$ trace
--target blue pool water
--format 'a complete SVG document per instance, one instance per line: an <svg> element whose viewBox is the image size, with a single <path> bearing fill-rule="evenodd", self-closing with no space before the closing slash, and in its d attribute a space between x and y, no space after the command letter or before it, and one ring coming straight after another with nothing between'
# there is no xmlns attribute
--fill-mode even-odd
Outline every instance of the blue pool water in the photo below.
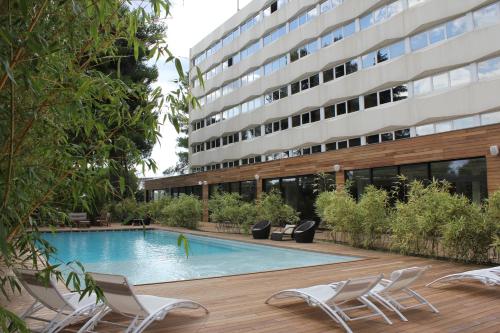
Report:
<svg viewBox="0 0 500 333"><path fill-rule="evenodd" d="M184 249L177 246L177 233L155 230L141 231L68 232L52 233L46 233L42 236L58 249L57 259L52 259L53 264L78 260L84 265L87 271L125 275L132 284L152 283L232 275L336 263L357 260L358 258L298 250L286 249L272 246L258 245L235 241L223 240L209 237L186 235L189 240L190 253L188 258L185 254Z"/></svg>

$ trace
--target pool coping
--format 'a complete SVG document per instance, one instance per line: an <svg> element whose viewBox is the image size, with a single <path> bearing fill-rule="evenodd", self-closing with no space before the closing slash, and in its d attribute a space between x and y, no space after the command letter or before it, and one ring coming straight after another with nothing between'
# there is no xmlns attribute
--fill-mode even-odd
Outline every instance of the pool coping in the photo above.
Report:
<svg viewBox="0 0 500 333"><path fill-rule="evenodd" d="M101 229L86 229L66 230L62 229L50 230L45 230L40 232L46 233L63 232L67 233L72 232L105 232L110 231L114 232L131 231L161 231L179 234L187 234L200 237L208 238L212 238L229 241L240 242L248 244L273 247L290 250L310 252L321 254L344 256L355 258L352 260L334 263L329 263L298 267L287 268L245 273L233 274L219 276L207 277L170 281L166 281L145 283L133 284L135 286L144 286L185 282L201 280L216 279L249 275L271 273L275 272L288 271L340 264L364 261L379 259L376 257L372 257L338 253L339 252L329 252L310 249L296 248L284 245L285 244L262 244L252 239L239 239L237 240L221 236L205 231L184 229L180 230L163 226L157 226L153 225L146 228L139 227L133 228L126 227L115 229L105 227ZM209 235L199 233L211 233ZM320 241L316 243L328 243ZM284 243L288 241L280 241Z"/></svg>

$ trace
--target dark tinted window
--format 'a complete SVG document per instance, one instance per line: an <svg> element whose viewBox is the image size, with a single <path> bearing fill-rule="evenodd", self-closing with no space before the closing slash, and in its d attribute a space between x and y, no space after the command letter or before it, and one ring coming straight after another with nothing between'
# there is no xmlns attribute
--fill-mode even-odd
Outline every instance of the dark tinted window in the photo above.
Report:
<svg viewBox="0 0 500 333"><path fill-rule="evenodd" d="M334 79L334 73L333 69L330 69L323 72L323 82L328 82Z"/></svg>
<svg viewBox="0 0 500 333"><path fill-rule="evenodd" d="M325 118L330 118L335 117L335 105L329 105L331 106L327 106L324 108Z"/></svg>
<svg viewBox="0 0 500 333"><path fill-rule="evenodd" d="M293 116L292 119L292 127L296 127L301 125L300 119L300 115L296 115L298 116Z"/></svg>
<svg viewBox="0 0 500 333"><path fill-rule="evenodd" d="M310 115L309 113L305 113L303 114L302 115L302 124L306 124L310 122Z"/></svg>
<svg viewBox="0 0 500 333"><path fill-rule="evenodd" d="M333 143L328 143L325 145L326 151L336 150L337 149L336 146L336 142L331 142Z"/></svg>
<svg viewBox="0 0 500 333"><path fill-rule="evenodd" d="M357 97L356 99L352 99L347 102L348 106L348 112L350 113L354 112L359 111L359 100Z"/></svg>
<svg viewBox="0 0 500 333"><path fill-rule="evenodd" d="M344 102L342 103L340 103L336 105L337 115L337 116L341 115L346 114L346 103Z"/></svg>
<svg viewBox="0 0 500 333"><path fill-rule="evenodd" d="M286 119L283 119L280 121L281 129L282 130L288 129L288 118L284 118Z"/></svg>
<svg viewBox="0 0 500 333"><path fill-rule="evenodd" d="M375 135L371 135L366 137L367 144L373 144L378 143L380 142L379 135L377 134Z"/></svg>
<svg viewBox="0 0 500 333"><path fill-rule="evenodd" d="M344 64L340 65L336 67L335 68L335 76L336 78L340 78L340 77L344 76L345 72L344 65L342 65Z"/></svg>
<svg viewBox="0 0 500 333"><path fill-rule="evenodd" d="M316 75L311 76L309 80L310 80L310 86L311 88L319 85L319 74L314 74Z"/></svg>
<svg viewBox="0 0 500 333"><path fill-rule="evenodd" d="M349 147L353 147L360 146L361 144L361 139L359 138L354 138L349 140Z"/></svg>
<svg viewBox="0 0 500 333"><path fill-rule="evenodd" d="M395 131L395 138L396 140L401 139L410 138L410 129L401 129L403 130L399 130Z"/></svg>
<svg viewBox="0 0 500 333"><path fill-rule="evenodd" d="M296 93L300 92L300 83L298 82L296 82L291 84L291 92L292 94L296 94Z"/></svg>
<svg viewBox="0 0 500 333"><path fill-rule="evenodd" d="M379 92L380 105L381 104L390 103L391 101L391 89Z"/></svg>
<svg viewBox="0 0 500 333"><path fill-rule="evenodd" d="M312 146L312 153L320 153L321 151L321 145L315 145L317 146Z"/></svg>
<svg viewBox="0 0 500 333"><path fill-rule="evenodd" d="M338 149L344 149L348 147L348 145L347 141L339 141L337 144Z"/></svg>
<svg viewBox="0 0 500 333"><path fill-rule="evenodd" d="M393 139L393 133L391 132L387 133L385 133L381 134L381 138L383 142L388 141L392 141Z"/></svg>
<svg viewBox="0 0 500 333"><path fill-rule="evenodd" d="M320 120L320 110L319 109L311 111L310 116L311 114L311 122L315 122Z"/></svg>
<svg viewBox="0 0 500 333"><path fill-rule="evenodd" d="M373 107L375 107L378 105L377 102L377 93L371 93L373 94L365 95L364 98L365 109Z"/></svg>

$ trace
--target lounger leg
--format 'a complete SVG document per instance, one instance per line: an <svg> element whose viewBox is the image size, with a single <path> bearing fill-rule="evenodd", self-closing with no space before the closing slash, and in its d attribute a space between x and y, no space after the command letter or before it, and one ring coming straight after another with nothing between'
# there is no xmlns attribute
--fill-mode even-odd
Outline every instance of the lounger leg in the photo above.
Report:
<svg viewBox="0 0 500 333"><path fill-rule="evenodd" d="M330 310L329 307L324 305L320 303L320 307L335 321L341 325L348 333L353 333L349 326L347 324L344 320L337 312L333 311Z"/></svg>
<svg viewBox="0 0 500 333"><path fill-rule="evenodd" d="M363 296L359 298L362 303L363 303L368 307L375 313L380 315L388 324L392 325L392 321L375 305L365 297Z"/></svg>
<svg viewBox="0 0 500 333"><path fill-rule="evenodd" d="M136 329L134 328L136 325L139 319L139 316L136 316L132 321L125 332L126 333L135 332Z"/></svg>
<svg viewBox="0 0 500 333"><path fill-rule="evenodd" d="M78 333L83 333L94 329L102 319L105 316L110 312L113 311L109 308L106 307L99 311L81 327Z"/></svg>
<svg viewBox="0 0 500 333"><path fill-rule="evenodd" d="M393 305L392 303L381 296L373 293L374 294L369 294L373 297L381 304L388 309L388 310L393 311L399 316L401 320L407 322L408 320L399 310L397 307L398 306Z"/></svg>
<svg viewBox="0 0 500 333"><path fill-rule="evenodd" d="M422 296L416 292L411 289L407 288L406 291L408 293L419 301L423 304L427 305L431 310L431 311L435 313L439 313L439 311L429 302Z"/></svg>

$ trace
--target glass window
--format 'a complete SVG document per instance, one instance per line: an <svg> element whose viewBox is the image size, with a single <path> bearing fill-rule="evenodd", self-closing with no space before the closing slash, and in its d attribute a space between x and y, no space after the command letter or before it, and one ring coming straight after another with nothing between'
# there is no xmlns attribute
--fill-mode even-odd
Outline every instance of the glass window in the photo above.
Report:
<svg viewBox="0 0 500 333"><path fill-rule="evenodd" d="M349 24L344 26L343 29L343 34L344 38L346 38L350 36L355 33L355 25L354 21Z"/></svg>
<svg viewBox="0 0 500 333"><path fill-rule="evenodd" d="M366 140L367 144L375 144L380 142L380 139L378 134L374 134L376 135L371 135L366 137Z"/></svg>
<svg viewBox="0 0 500 333"><path fill-rule="evenodd" d="M348 101L347 102L348 113L352 113L358 111L359 111L359 100L360 99L356 98Z"/></svg>
<svg viewBox="0 0 500 333"><path fill-rule="evenodd" d="M272 123L269 123L264 125L265 129L265 134L271 134L273 130Z"/></svg>
<svg viewBox="0 0 500 333"><path fill-rule="evenodd" d="M311 154L311 148L307 147L308 148L303 148L302 151L302 155L307 155Z"/></svg>
<svg viewBox="0 0 500 333"><path fill-rule="evenodd" d="M471 116L472 117L467 117L453 120L453 128L456 130L464 129L473 127L478 126L479 126L478 122L477 117Z"/></svg>
<svg viewBox="0 0 500 333"><path fill-rule="evenodd" d="M360 30L362 30L366 29L372 25L373 23L373 17L372 13L370 13L364 16L360 19Z"/></svg>
<svg viewBox="0 0 500 333"><path fill-rule="evenodd" d="M395 138L396 140L410 138L410 129L403 129L401 130L396 130L395 133Z"/></svg>
<svg viewBox="0 0 500 333"><path fill-rule="evenodd" d="M320 120L320 110L319 109L311 111L310 115L311 119L311 122L315 122Z"/></svg>
<svg viewBox="0 0 500 333"><path fill-rule="evenodd" d="M333 32L333 38L334 42L335 42L339 41L343 39L343 35L342 28L340 28L338 29Z"/></svg>
<svg viewBox="0 0 500 333"><path fill-rule="evenodd" d="M405 54L405 46L404 41L400 41L400 42L393 44L390 47L389 45L389 50L390 58L393 59L394 59Z"/></svg>
<svg viewBox="0 0 500 333"><path fill-rule="evenodd" d="M347 113L346 102L341 102L343 103L338 103L336 106L337 114L336 112L337 116L339 116Z"/></svg>
<svg viewBox="0 0 500 333"><path fill-rule="evenodd" d="M395 165L394 167L388 167L376 168L372 169L373 185L378 188L383 189L389 192L391 191L395 182L397 181L398 169Z"/></svg>
<svg viewBox="0 0 500 333"><path fill-rule="evenodd" d="M389 141L393 141L393 139L394 137L392 132L389 132L381 134L381 141L384 142Z"/></svg>
<svg viewBox="0 0 500 333"><path fill-rule="evenodd" d="M498 58L489 59L489 60L478 63L478 75L479 79L483 79L495 76L500 76L500 57L496 57Z"/></svg>
<svg viewBox="0 0 500 333"><path fill-rule="evenodd" d="M387 90L386 90L379 92L379 103L380 105L388 103L392 102L391 101L391 90L389 89Z"/></svg>
<svg viewBox="0 0 500 333"><path fill-rule="evenodd" d="M392 88L392 92L393 102L394 102L408 98L408 89L407 85L402 85Z"/></svg>
<svg viewBox="0 0 500 333"><path fill-rule="evenodd" d="M328 82L334 79L334 74L333 69L328 69L330 70L323 71L323 82Z"/></svg>
<svg viewBox="0 0 500 333"><path fill-rule="evenodd" d="M316 145L311 147L311 151L313 154L316 153L320 153L321 151L321 145Z"/></svg>
<svg viewBox="0 0 500 333"><path fill-rule="evenodd" d="M302 124L306 124L310 122L310 114L308 113L303 113L301 119L302 117Z"/></svg>
<svg viewBox="0 0 500 333"><path fill-rule="evenodd" d="M362 62L363 68L368 68L373 66L376 65L377 56L376 52L372 52L363 56L362 57Z"/></svg>
<svg viewBox="0 0 500 333"><path fill-rule="evenodd" d="M335 67L335 78L339 78L343 76L344 76L345 72L344 64L340 65Z"/></svg>
<svg viewBox="0 0 500 333"><path fill-rule="evenodd" d="M486 162L485 158L479 158L475 159L469 159L431 163L431 177L441 180L445 180L451 183L453 187L452 192L464 195L473 201L479 203L487 197L487 189Z"/></svg>
<svg viewBox="0 0 500 333"><path fill-rule="evenodd" d="M469 83L471 80L471 72L469 67L465 67L450 71L450 81L451 87L452 87L463 84Z"/></svg>
<svg viewBox="0 0 500 333"><path fill-rule="evenodd" d="M389 49L387 48L383 48L379 50L378 50L376 54L377 56L377 63L380 63L389 60Z"/></svg>
<svg viewBox="0 0 500 333"><path fill-rule="evenodd" d="M431 81L431 79L429 78L425 78L420 80L414 81L414 93L415 95L419 95L423 94L428 93L432 90Z"/></svg>
<svg viewBox="0 0 500 333"><path fill-rule="evenodd" d="M311 88L319 85L319 74L316 74L314 75L309 78L310 84L310 86Z"/></svg>
<svg viewBox="0 0 500 333"><path fill-rule="evenodd" d="M325 145L326 151L336 150L337 149L336 144L336 142L330 142L332 143L328 143Z"/></svg>
<svg viewBox="0 0 500 333"><path fill-rule="evenodd" d="M359 200L364 191L365 187L371 184L371 172L368 168L363 170L359 170L347 171L345 174L345 178L349 180L351 183L350 191L352 196L357 200Z"/></svg>
<svg viewBox="0 0 500 333"><path fill-rule="evenodd" d="M464 33L469 30L469 26L468 21L466 16L464 16L447 23L446 25L447 37L450 38L460 35Z"/></svg>
<svg viewBox="0 0 500 333"><path fill-rule="evenodd" d="M431 44L433 44L441 41L446 39L446 29L445 25L440 25L442 26L439 26L430 30L429 31L429 40Z"/></svg>
<svg viewBox="0 0 500 333"><path fill-rule="evenodd" d="M309 88L309 79L305 79L301 81L300 82L300 87L301 91L306 90Z"/></svg>
<svg viewBox="0 0 500 333"><path fill-rule="evenodd" d="M357 71L358 69L358 61L356 60L352 60L345 63L346 70L346 74L348 75Z"/></svg>
<svg viewBox="0 0 500 333"><path fill-rule="evenodd" d="M348 148L348 141L344 140L345 141L341 141L337 142L337 146L339 150L341 149L345 149Z"/></svg>
<svg viewBox="0 0 500 333"><path fill-rule="evenodd" d="M296 93L300 92L300 82L296 82L291 84L291 92L292 94L296 94Z"/></svg>
<svg viewBox="0 0 500 333"><path fill-rule="evenodd" d="M249 202L254 200L256 197L256 183L255 179L250 181L244 181L240 182L241 194L242 199Z"/></svg>
<svg viewBox="0 0 500 333"><path fill-rule="evenodd" d="M400 174L405 176L408 180L409 181L419 180L420 181L424 181L429 179L429 166L426 162L421 164L417 164L400 166Z"/></svg>
<svg viewBox="0 0 500 333"><path fill-rule="evenodd" d="M288 118L284 118L286 119L282 119L280 122L280 124L281 130L285 130L288 129Z"/></svg>
<svg viewBox="0 0 500 333"><path fill-rule="evenodd" d="M377 97L377 93L371 93L373 94L365 95L364 97L364 101L365 109L376 107L378 104Z"/></svg>
<svg viewBox="0 0 500 333"><path fill-rule="evenodd" d="M421 33L411 37L410 39L410 43L412 51L416 51L425 47L428 45L427 36L427 32L422 32L424 33Z"/></svg>
<svg viewBox="0 0 500 333"><path fill-rule="evenodd" d="M296 127L301 125L300 116L301 115L297 115L292 117L292 127Z"/></svg>
<svg viewBox="0 0 500 333"><path fill-rule="evenodd" d="M281 122L277 121L273 123L273 132L276 132L280 130L280 123Z"/></svg>
<svg viewBox="0 0 500 333"><path fill-rule="evenodd" d="M349 147L353 147L360 146L361 144L361 139L359 138L352 138L354 139L350 139L348 140L349 144Z"/></svg>
<svg viewBox="0 0 500 333"><path fill-rule="evenodd" d="M324 113L325 119L335 117L335 105L329 105L331 106L326 106L324 109Z"/></svg>
<svg viewBox="0 0 500 333"><path fill-rule="evenodd" d="M416 135L419 136L423 136L427 135L434 134L434 125L432 124L428 124L430 125L426 125L418 126L416 128Z"/></svg>
<svg viewBox="0 0 500 333"><path fill-rule="evenodd" d="M433 89L435 90L439 90L448 88L449 86L449 82L448 73L444 73L444 74L437 75L432 78L433 85Z"/></svg>
<svg viewBox="0 0 500 333"><path fill-rule="evenodd" d="M279 178L277 179L265 179L263 182L263 187L265 192L270 192L274 189L280 191L281 193L280 184L280 180Z"/></svg>
<svg viewBox="0 0 500 333"><path fill-rule="evenodd" d="M484 125L488 125L493 124L500 123L500 112L493 112L491 113L486 113L481 115L481 124Z"/></svg>
<svg viewBox="0 0 500 333"><path fill-rule="evenodd" d="M500 7L499 3L495 3L486 7L485 7L478 10L473 13L474 22L477 27L482 27L491 25L500 22Z"/></svg>
<svg viewBox="0 0 500 333"><path fill-rule="evenodd" d="M332 44L333 42L333 33L329 33L321 38L321 47L323 48Z"/></svg>
<svg viewBox="0 0 500 333"><path fill-rule="evenodd" d="M450 121L443 121L445 122L440 122L435 124L435 132L438 133L447 132L452 130L452 122Z"/></svg>

